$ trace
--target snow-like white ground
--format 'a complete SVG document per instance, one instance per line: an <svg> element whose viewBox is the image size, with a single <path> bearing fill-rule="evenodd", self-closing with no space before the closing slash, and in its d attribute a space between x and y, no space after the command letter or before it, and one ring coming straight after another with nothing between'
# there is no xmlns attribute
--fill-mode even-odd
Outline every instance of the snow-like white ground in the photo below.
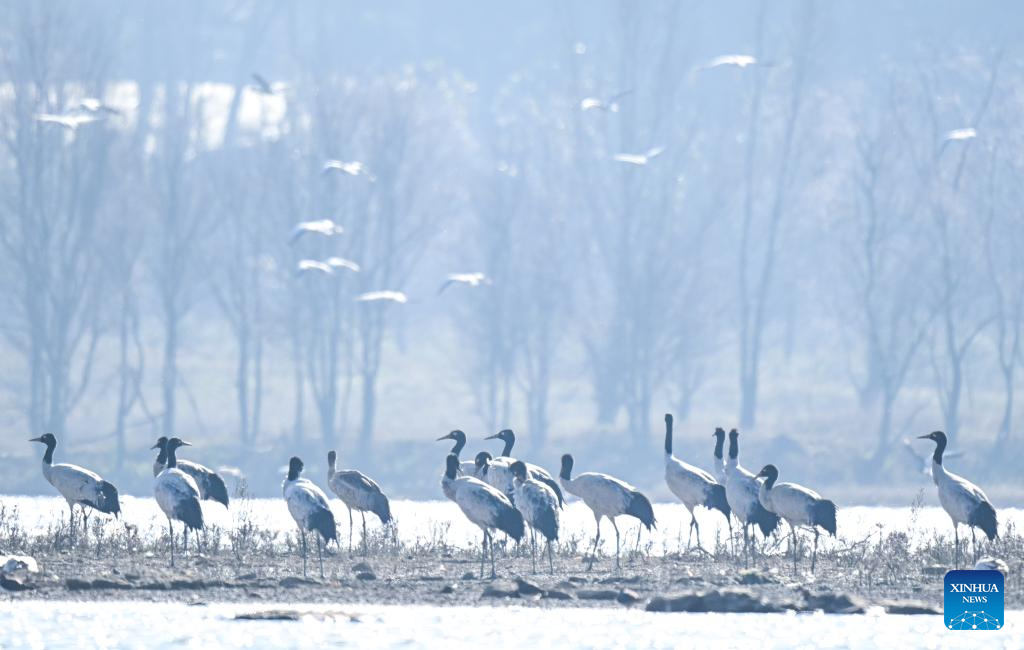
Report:
<svg viewBox="0 0 1024 650"><path fill-rule="evenodd" d="M938 506L918 509L858 506L838 509L838 536L844 540L857 541L895 531L908 532L914 545L938 535L952 537L952 527L948 516ZM478 546L481 532L466 519L456 505L448 501L419 501L397 500L392 502L392 511L396 521L399 539L408 545L442 539L450 545L466 548ZM259 527L291 534L294 530L294 524L282 499L251 499L233 502L229 511L216 503L204 502L203 507L207 522L230 530L244 515ZM686 548L690 517L683 505L671 503L658 503L654 505L658 528L650 534L644 531L641 540L642 544L653 543L649 551L657 556ZM21 496L0 496L0 503L9 511L16 507L20 524L34 534L42 533L62 518L67 519L67 504L58 497ZM166 520L153 499L124 496L122 500L122 521L138 527L142 536L155 536L166 528ZM562 541L578 538L585 543L592 540L595 531L593 515L581 501L571 499L561 516ZM703 545L710 548L716 535L727 533L722 514L701 509L697 513ZM1004 508L998 511L1001 531L1011 521L1018 530L1024 523L1024 509ZM625 543L635 544L638 524L635 519L620 517L618 523ZM339 536L344 539L348 533L348 512L340 500L331 501L339 526ZM602 525L602 544L606 551L614 552L614 532L606 519ZM358 540L361 533L360 518L356 512L354 540ZM372 530L380 526L374 515L368 515L368 525ZM833 541L822 536L822 547L827 548ZM961 526L961 536L970 537L969 531Z"/></svg>

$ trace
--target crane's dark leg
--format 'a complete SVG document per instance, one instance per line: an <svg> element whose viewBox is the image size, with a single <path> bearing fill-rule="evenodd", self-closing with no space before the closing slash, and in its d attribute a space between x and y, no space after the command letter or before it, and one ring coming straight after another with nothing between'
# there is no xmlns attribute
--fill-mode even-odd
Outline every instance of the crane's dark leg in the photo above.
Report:
<svg viewBox="0 0 1024 650"><path fill-rule="evenodd" d="M620 563L619 559L620 553L620 534L617 527L614 517L610 517L611 522L612 522L616 537L616 569L620 568Z"/></svg>
<svg viewBox="0 0 1024 650"><path fill-rule="evenodd" d="M168 517L169 538L170 542L170 562L172 569L175 565L174 554L174 544L173 527L171 519Z"/></svg>
<svg viewBox="0 0 1024 650"><path fill-rule="evenodd" d="M303 570L303 577L306 578L307 576L307 545L306 534L304 530L300 529L302 548Z"/></svg>
<svg viewBox="0 0 1024 650"><path fill-rule="evenodd" d="M535 531L531 526L531 557L533 572L535 575L537 571L536 562L536 535Z"/></svg>
<svg viewBox="0 0 1024 650"><path fill-rule="evenodd" d="M588 565L588 571L591 570L595 560L596 560L596 554L598 546L600 539L600 517L595 514L596 526L596 534L594 543L593 548L593 552Z"/></svg>
<svg viewBox="0 0 1024 650"><path fill-rule="evenodd" d="M187 557L188 549L188 532L189 528L188 525L183 525L183 551L182 555Z"/></svg>
<svg viewBox="0 0 1024 650"><path fill-rule="evenodd" d="M960 553L959 541L958 534L958 525L954 522L955 551L955 569L959 569Z"/></svg>
<svg viewBox="0 0 1024 650"><path fill-rule="evenodd" d="M703 548L700 540L699 523L696 519L695 510L692 515L693 519L693 524L695 528L696 532L697 546L698 550Z"/></svg>
<svg viewBox="0 0 1024 650"><path fill-rule="evenodd" d="M362 521L363 541L364 557L368 554L368 550L367 533L365 517L365 512L361 511L360 510Z"/></svg>
<svg viewBox="0 0 1024 650"><path fill-rule="evenodd" d="M743 533L744 563L745 567L749 566L750 553L749 544L749 536L748 525L744 523L743 528Z"/></svg>
<svg viewBox="0 0 1024 650"><path fill-rule="evenodd" d="M88 541L88 515L85 506L82 506L83 531L83 537L86 542Z"/></svg>
<svg viewBox="0 0 1024 650"><path fill-rule="evenodd" d="M642 526L641 524L638 528L637 540L636 545L635 552L639 554L639 549L642 531Z"/></svg>
<svg viewBox="0 0 1024 650"><path fill-rule="evenodd" d="M978 559L977 545L975 529L973 526L970 526L972 538L972 542L973 560L976 563Z"/></svg>
<svg viewBox="0 0 1024 650"><path fill-rule="evenodd" d="M348 507L348 511L350 523L349 532L349 553L351 556L352 548L352 538L353 520L351 507Z"/></svg>
<svg viewBox="0 0 1024 650"><path fill-rule="evenodd" d="M819 538L819 531L816 525L813 527L814 533L814 542L812 554L812 575L815 571L816 563L816 555Z"/></svg>
<svg viewBox="0 0 1024 650"><path fill-rule="evenodd" d="M487 530L484 530L482 545L480 571L479 576L482 581L484 573L484 564L486 559L487 549L488 534Z"/></svg>
<svg viewBox="0 0 1024 650"><path fill-rule="evenodd" d="M692 543L693 529L696 522L695 517L691 510L691 522L690 522L688 538L687 549L689 549Z"/></svg>
<svg viewBox="0 0 1024 650"><path fill-rule="evenodd" d="M797 572L798 541L796 533L796 526L791 524L792 542L793 568L794 576Z"/></svg>
<svg viewBox="0 0 1024 650"><path fill-rule="evenodd" d="M548 540L547 548L549 561L549 573L553 575L553 544L552 540Z"/></svg>
<svg viewBox="0 0 1024 650"><path fill-rule="evenodd" d="M325 577L324 572L323 559L321 545L321 538L319 533L315 533L320 571L320 576L322 580Z"/></svg>
<svg viewBox="0 0 1024 650"><path fill-rule="evenodd" d="M73 548L77 535L76 534L76 529L74 521L74 504L69 504L70 515L69 524L69 534L70 544Z"/></svg>
<svg viewBox="0 0 1024 650"><path fill-rule="evenodd" d="M491 569L492 567L491 576L492 580L496 578L496 574L495 559L493 549L493 537L490 537L488 544L489 548L489 553L491 561Z"/></svg>

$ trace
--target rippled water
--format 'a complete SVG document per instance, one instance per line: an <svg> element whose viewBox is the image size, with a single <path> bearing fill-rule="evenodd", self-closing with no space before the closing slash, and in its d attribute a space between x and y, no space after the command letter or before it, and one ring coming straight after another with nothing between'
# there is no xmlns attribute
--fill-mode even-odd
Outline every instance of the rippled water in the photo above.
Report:
<svg viewBox="0 0 1024 650"><path fill-rule="evenodd" d="M397 500L391 502L400 540L408 545L441 537L448 543L460 547L477 546L480 541L480 530L468 522L456 505L448 501L419 501ZM840 538L854 540L892 530L908 531L916 543L930 538L936 533L948 537L953 535L949 517L938 507L921 508L915 514L908 508L870 507L848 507L839 509L838 526ZM203 504L206 521L226 529L236 525L242 511L258 526L286 533L294 532L294 524L282 499L252 499L233 502L230 511L210 501ZM686 546L690 515L679 503L659 503L654 506L659 526L651 535L643 531L641 539L644 544L651 543L650 553L657 555L676 551ZM2 496L0 502L8 508L16 507L21 524L33 532L40 533L62 517L67 518L67 503L56 497ZM122 520L138 527L143 536L154 536L165 530L166 520L153 499L124 496L122 500ZM562 515L562 540L576 537L592 541L595 530L593 516L582 502L574 501L568 504ZM698 513L703 544L711 545L716 535L727 535L724 517L701 509ZM1019 527L1024 524L1024 509L1003 508L999 510L1000 525L1010 522ZM638 526L633 519L619 518L619 525L625 543L635 544ZM348 513L338 500L331 500L342 539L348 535ZM614 552L614 532L606 520L602 527L602 544L605 551ZM358 541L361 531L360 518L356 513L354 539ZM372 528L380 525L374 516L368 515L368 526ZM827 548L831 541L822 537L822 547Z"/></svg>
<svg viewBox="0 0 1024 650"><path fill-rule="evenodd" d="M300 647L405 648L432 647L448 650L515 648L521 649L606 647L629 648L723 647L728 648L1019 648L1024 647L1024 612L1010 612L1003 630L992 632L952 632L944 629L939 616L897 616L874 613L858 616L805 614L658 614L620 609L614 610L566 609L546 610L515 607L353 606L338 607L287 605L281 607L310 613L299 621L234 621L234 615L271 609L274 605L229 605L189 606L177 604L113 603L56 603L30 602L0 603L0 646L7 648L74 648L109 647L138 648Z"/></svg>

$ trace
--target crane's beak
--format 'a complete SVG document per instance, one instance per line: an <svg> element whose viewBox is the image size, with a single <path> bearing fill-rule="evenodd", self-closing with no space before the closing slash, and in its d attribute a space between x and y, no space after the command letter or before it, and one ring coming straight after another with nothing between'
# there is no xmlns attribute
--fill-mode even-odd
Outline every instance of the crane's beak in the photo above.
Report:
<svg viewBox="0 0 1024 650"><path fill-rule="evenodd" d="M929 439L931 438L931 434L925 434L927 435L923 435L916 437L919 439Z"/></svg>
<svg viewBox="0 0 1024 650"><path fill-rule="evenodd" d="M448 439L453 439L453 437L451 433L450 433L436 439L436 441L440 441Z"/></svg>
<svg viewBox="0 0 1024 650"><path fill-rule="evenodd" d="M160 444L158 443L149 448L152 449L158 449L160 448Z"/></svg>
<svg viewBox="0 0 1024 650"><path fill-rule="evenodd" d="M43 442L42 438L40 437L35 437L37 438L28 439L28 441L33 442Z"/></svg>
<svg viewBox="0 0 1024 650"><path fill-rule="evenodd" d="M192 446L192 443L182 440L181 443L182 446Z"/></svg>
<svg viewBox="0 0 1024 650"><path fill-rule="evenodd" d="M484 438L484 440L497 439L498 439L500 438L500 434L493 434L495 435L488 436Z"/></svg>

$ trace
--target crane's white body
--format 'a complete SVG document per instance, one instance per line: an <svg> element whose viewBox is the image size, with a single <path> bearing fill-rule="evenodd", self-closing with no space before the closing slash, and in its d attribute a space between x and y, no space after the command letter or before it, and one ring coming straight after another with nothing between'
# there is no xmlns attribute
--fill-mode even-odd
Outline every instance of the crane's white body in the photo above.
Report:
<svg viewBox="0 0 1024 650"><path fill-rule="evenodd" d="M186 460L176 459L176 468L191 478L198 490L200 499L204 500L208 498L206 487L209 481L216 473L212 470L198 463ZM165 468L165 464L158 461L154 461L153 470L154 477L157 477Z"/></svg>
<svg viewBox="0 0 1024 650"><path fill-rule="evenodd" d="M816 503L823 500L819 494L805 487L792 483L777 483L769 490L763 481L759 487L759 500L763 507L785 519L793 529L798 526L813 526L813 509Z"/></svg>
<svg viewBox="0 0 1024 650"><path fill-rule="evenodd" d="M980 504L989 501L983 490L963 477L946 470L943 465L932 460L931 470L933 481L936 484L940 503L955 525L962 524L969 524L971 516Z"/></svg>
<svg viewBox="0 0 1024 650"><path fill-rule="evenodd" d="M539 522L546 513L553 516L557 526L559 518L559 502L557 496L551 488L543 483L528 477L526 481L514 480L515 506L523 515L524 519L531 527L536 528L535 522Z"/></svg>
<svg viewBox="0 0 1024 650"><path fill-rule="evenodd" d="M169 520L177 518L176 514L182 503L191 499L200 499L200 491L195 480L181 469L176 467L163 469L156 477L154 481L154 497L157 503Z"/></svg>
<svg viewBox="0 0 1024 650"><path fill-rule="evenodd" d="M44 461L42 465L42 472L44 477L65 499L70 507L77 505L88 505L87 502L98 503L101 496L101 491L104 480L96 473L76 465L70 464L51 464Z"/></svg>
<svg viewBox="0 0 1024 650"><path fill-rule="evenodd" d="M328 486L348 508L360 511L371 511L375 502L375 497L382 494L381 489L377 483L357 470L337 470L329 473Z"/></svg>
<svg viewBox="0 0 1024 650"><path fill-rule="evenodd" d="M568 480L560 477L559 482L564 490L580 498L592 511L599 525L602 517L607 517L614 522L614 517L624 513L628 506L635 488L627 483L609 475L593 472L583 472Z"/></svg>
<svg viewBox="0 0 1024 650"><path fill-rule="evenodd" d="M282 492L290 514L301 530L306 531L313 530L311 519L317 512L330 509L326 494L315 484L309 480L301 477L294 480L285 480L282 486Z"/></svg>
<svg viewBox="0 0 1024 650"><path fill-rule="evenodd" d="M511 471L511 465L515 460L507 457L497 457L488 461L485 471L482 476L483 480L491 486L495 488L511 500L514 499L514 494L513 475Z"/></svg>
<svg viewBox="0 0 1024 650"><path fill-rule="evenodd" d="M753 473L744 468L736 459L729 459L724 466L726 497L731 510L743 524L747 524L748 520L753 514L756 507L760 502L760 484Z"/></svg>
<svg viewBox="0 0 1024 650"><path fill-rule="evenodd" d="M684 505L692 515L695 507L705 503L707 491L718 482L708 472L684 462L673 455L665 454L665 480L670 490Z"/></svg>
<svg viewBox="0 0 1024 650"><path fill-rule="evenodd" d="M496 527L496 523L502 503L509 508L513 507L511 502L502 491L479 479L467 476L451 479L446 476L442 480L442 488L445 496L457 504L467 518L485 533Z"/></svg>

